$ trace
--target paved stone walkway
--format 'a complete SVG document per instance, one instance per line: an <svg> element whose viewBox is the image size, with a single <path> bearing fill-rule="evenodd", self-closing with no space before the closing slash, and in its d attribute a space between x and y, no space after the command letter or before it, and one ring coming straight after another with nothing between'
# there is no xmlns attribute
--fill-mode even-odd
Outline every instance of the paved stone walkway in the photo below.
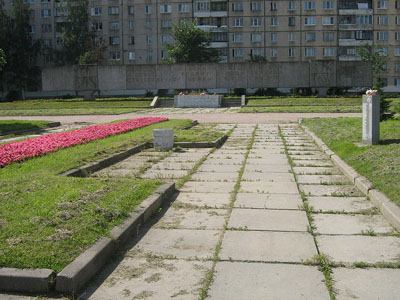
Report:
<svg viewBox="0 0 400 300"><path fill-rule="evenodd" d="M203 162L170 202L126 249L119 254L85 290L80 299L146 299L163 300L171 299L188 300L207 299L218 300L303 299L322 300L336 299L389 300L398 299L400 294L400 237L368 200L360 193L296 124L238 124L224 145L218 149L192 149L175 153L146 152L121 162L119 166L103 171L109 176L136 176L141 162L151 160L154 164L139 175L147 178L162 177L173 181L188 174L188 169L198 163ZM235 125L221 124L219 129L227 131Z"/></svg>
<svg viewBox="0 0 400 300"><path fill-rule="evenodd" d="M82 299L213 299L217 300L270 299L330 299L330 293L336 295L336 299L394 299L400 294L400 269L392 268L400 259L400 239L397 233L374 208L318 148L296 125L254 125L238 124L225 144L214 152L210 149L193 150L168 156L143 173L142 177L155 177L159 174L170 179L176 179L187 174L187 169L202 159L206 158L172 201L127 249L97 277L82 295ZM193 164L187 165L189 157ZM368 264L375 267L364 268Z"/></svg>

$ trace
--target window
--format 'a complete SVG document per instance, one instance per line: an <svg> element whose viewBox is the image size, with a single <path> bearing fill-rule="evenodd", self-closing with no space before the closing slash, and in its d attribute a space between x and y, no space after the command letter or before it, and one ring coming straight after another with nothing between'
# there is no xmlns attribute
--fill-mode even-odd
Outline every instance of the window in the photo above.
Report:
<svg viewBox="0 0 400 300"><path fill-rule="evenodd" d="M243 42L243 35L241 34L236 33L232 34L232 42L236 43L239 42Z"/></svg>
<svg viewBox="0 0 400 300"><path fill-rule="evenodd" d="M314 32L306 32L305 35L305 41L315 41L316 39L316 33Z"/></svg>
<svg viewBox="0 0 400 300"><path fill-rule="evenodd" d="M277 42L277 33L276 32L272 32L271 35L271 42Z"/></svg>
<svg viewBox="0 0 400 300"><path fill-rule="evenodd" d="M111 51L113 52L109 52L109 59L112 60L119 60L120 58L120 52L119 52Z"/></svg>
<svg viewBox="0 0 400 300"><path fill-rule="evenodd" d="M55 16L58 17L67 15L67 13L66 8L62 7L56 7L55 10ZM33 9L32 11L34 11Z"/></svg>
<svg viewBox="0 0 400 300"><path fill-rule="evenodd" d="M323 32L323 41L333 41L334 39L334 32Z"/></svg>
<svg viewBox="0 0 400 300"><path fill-rule="evenodd" d="M35 0L26 0L26 3L31 3L31 4L35 3Z"/></svg>
<svg viewBox="0 0 400 300"><path fill-rule="evenodd" d="M162 4L164 5L160 5L160 13L171 13L172 9L172 6L169 4Z"/></svg>
<svg viewBox="0 0 400 300"><path fill-rule="evenodd" d="M129 21L129 28L130 30L134 30L135 26L135 22L133 21Z"/></svg>
<svg viewBox="0 0 400 300"><path fill-rule="evenodd" d="M153 58L153 51L151 50L152 51L148 51L146 55L146 60L149 62L151 62Z"/></svg>
<svg viewBox="0 0 400 300"><path fill-rule="evenodd" d="M50 18L51 16L51 10L49 9L42 9L41 12L41 17L44 18Z"/></svg>
<svg viewBox="0 0 400 300"><path fill-rule="evenodd" d="M262 40L262 34L258 33L251 33L250 36L250 42L254 43L259 42L263 41Z"/></svg>
<svg viewBox="0 0 400 300"><path fill-rule="evenodd" d="M352 56L352 55L356 55L356 49L352 47L351 48L347 48L346 50L346 54Z"/></svg>
<svg viewBox="0 0 400 300"><path fill-rule="evenodd" d="M288 51L289 49L289 54L288 52L289 57L295 57L295 48L289 48Z"/></svg>
<svg viewBox="0 0 400 300"><path fill-rule="evenodd" d="M295 42L296 38L296 33L294 32L290 32L288 36L289 42Z"/></svg>
<svg viewBox="0 0 400 300"><path fill-rule="evenodd" d="M356 35L355 36L356 40L372 40L372 31L355 31Z"/></svg>
<svg viewBox="0 0 400 300"><path fill-rule="evenodd" d="M101 31L103 30L103 26L102 22L96 22L92 23L92 30L97 31Z"/></svg>
<svg viewBox="0 0 400 300"><path fill-rule="evenodd" d="M119 13L119 6L110 6L112 7L108 7L108 14L111 15L118 15Z"/></svg>
<svg viewBox="0 0 400 300"><path fill-rule="evenodd" d="M292 11L296 9L296 2L294 1L289 1L288 8L291 12Z"/></svg>
<svg viewBox="0 0 400 300"><path fill-rule="evenodd" d="M252 28L253 27L257 27L261 26L261 18L251 18L250 23Z"/></svg>
<svg viewBox="0 0 400 300"><path fill-rule="evenodd" d="M50 24L42 24L41 27L43 33L48 33L52 32L52 25Z"/></svg>
<svg viewBox="0 0 400 300"><path fill-rule="evenodd" d="M395 7L396 9L400 9L400 1L398 0L396 0L395 3Z"/></svg>
<svg viewBox="0 0 400 300"><path fill-rule="evenodd" d="M273 26L277 26L278 25L277 18L278 17L271 17L270 21L270 25Z"/></svg>
<svg viewBox="0 0 400 300"><path fill-rule="evenodd" d="M233 51L232 56L235 57L243 57L244 53L244 50L242 49L233 49Z"/></svg>
<svg viewBox="0 0 400 300"><path fill-rule="evenodd" d="M394 51L395 49L394 54L396 56L400 56L400 48L395 48Z"/></svg>
<svg viewBox="0 0 400 300"><path fill-rule="evenodd" d="M50 39L43 39L43 45L46 47L52 47L52 40Z"/></svg>
<svg viewBox="0 0 400 300"><path fill-rule="evenodd" d="M316 55L316 48L305 48L305 56L308 57L315 57Z"/></svg>
<svg viewBox="0 0 400 300"><path fill-rule="evenodd" d="M322 24L325 25L334 25L334 17L332 16L324 16L322 19Z"/></svg>
<svg viewBox="0 0 400 300"><path fill-rule="evenodd" d="M332 48L323 48L323 56L327 57L331 57L335 56L335 52L334 50L336 49Z"/></svg>
<svg viewBox="0 0 400 300"><path fill-rule="evenodd" d="M129 52L128 53L128 59L131 61L135 61L136 59L136 53L133 51Z"/></svg>
<svg viewBox="0 0 400 300"><path fill-rule="evenodd" d="M305 1L304 4L304 9L307 10L315 10L316 6L316 5L315 1Z"/></svg>
<svg viewBox="0 0 400 300"><path fill-rule="evenodd" d="M29 29L28 33L30 34L34 34L35 32L35 25L29 25Z"/></svg>
<svg viewBox="0 0 400 300"><path fill-rule="evenodd" d="M109 25L109 29L112 30L119 30L120 28L120 23L118 22L110 22Z"/></svg>
<svg viewBox="0 0 400 300"><path fill-rule="evenodd" d="M277 11L278 9L278 3L276 2L271 2L271 11Z"/></svg>
<svg viewBox="0 0 400 300"><path fill-rule="evenodd" d="M92 7L91 10L91 16L101 16L102 14L102 8L100 7Z"/></svg>
<svg viewBox="0 0 400 300"><path fill-rule="evenodd" d="M237 3L232 3L232 10L235 11L243 11L243 3L241 2L235 2Z"/></svg>
<svg viewBox="0 0 400 300"><path fill-rule="evenodd" d="M170 35L162 35L161 38L161 43L164 44L168 43L172 43L172 36Z"/></svg>
<svg viewBox="0 0 400 300"><path fill-rule="evenodd" d="M232 20L232 27L243 27L243 18L235 18L233 19Z"/></svg>
<svg viewBox="0 0 400 300"><path fill-rule="evenodd" d="M388 40L388 32L384 31L382 32L378 32L377 35L377 39L381 41L386 40Z"/></svg>
<svg viewBox="0 0 400 300"><path fill-rule="evenodd" d="M119 45L120 43L120 37L118 36L114 36L116 37L109 37L109 44L112 45Z"/></svg>
<svg viewBox="0 0 400 300"><path fill-rule="evenodd" d="M196 11L210 11L210 2L206 1L197 1L199 2L195 2L195 7Z"/></svg>
<svg viewBox="0 0 400 300"><path fill-rule="evenodd" d="M261 11L262 9L262 3L260 2L254 2L250 3L250 10L253 11Z"/></svg>
<svg viewBox="0 0 400 300"><path fill-rule="evenodd" d="M135 9L135 7L133 6L128 6L128 14L130 15L134 15Z"/></svg>
<svg viewBox="0 0 400 300"><path fill-rule="evenodd" d="M171 28L172 26L172 21L170 20L162 20L161 23L161 27L164 28Z"/></svg>
<svg viewBox="0 0 400 300"><path fill-rule="evenodd" d="M146 5L145 8L145 14L151 14L152 12L152 6L150 5Z"/></svg>
<svg viewBox="0 0 400 300"><path fill-rule="evenodd" d="M396 86L400 86L400 78L395 78L395 84Z"/></svg>
<svg viewBox="0 0 400 300"><path fill-rule="evenodd" d="M377 8L380 9L387 9L388 7L388 1L377 1Z"/></svg>
<svg viewBox="0 0 400 300"><path fill-rule="evenodd" d="M51 3L51 0L42 0L39 2L44 3Z"/></svg>
<svg viewBox="0 0 400 300"><path fill-rule="evenodd" d="M378 16L377 21L378 24L381 25L388 25L389 21L388 16Z"/></svg>
<svg viewBox="0 0 400 300"><path fill-rule="evenodd" d="M335 7L335 1L323 1L323 9L327 10L334 9Z"/></svg>
<svg viewBox="0 0 400 300"><path fill-rule="evenodd" d="M271 51L271 57L277 57L278 55L278 49L276 48L272 48Z"/></svg>
<svg viewBox="0 0 400 300"><path fill-rule="evenodd" d="M305 17L304 20L304 25L307 26L315 26L316 24L316 17Z"/></svg>
<svg viewBox="0 0 400 300"><path fill-rule="evenodd" d="M395 23L396 25L400 25L400 16L396 16L395 19Z"/></svg>
<svg viewBox="0 0 400 300"><path fill-rule="evenodd" d="M289 17L288 20L288 26L295 26L296 24L295 19L296 21L295 17Z"/></svg>
<svg viewBox="0 0 400 300"><path fill-rule="evenodd" d="M382 56L387 56L388 54L388 49L386 48L378 48L377 50L376 48L376 53L377 53Z"/></svg>
<svg viewBox="0 0 400 300"><path fill-rule="evenodd" d="M147 29L151 29L152 27L152 21L146 21L145 24L145 28Z"/></svg>
<svg viewBox="0 0 400 300"><path fill-rule="evenodd" d="M250 56L253 57L258 56L262 56L262 49L251 49L250 52Z"/></svg>
<svg viewBox="0 0 400 300"><path fill-rule="evenodd" d="M400 32L395 32L395 40L400 40Z"/></svg>
<svg viewBox="0 0 400 300"><path fill-rule="evenodd" d="M181 13L185 13L190 12L190 5L188 4L179 4L178 7L179 12Z"/></svg>
<svg viewBox="0 0 400 300"><path fill-rule="evenodd" d="M361 16L356 16L356 24L373 24L373 17L371 16L363 15L359 15Z"/></svg>
<svg viewBox="0 0 400 300"><path fill-rule="evenodd" d="M211 41L214 42L226 42L228 41L227 34L226 32L215 32L211 33Z"/></svg>
<svg viewBox="0 0 400 300"><path fill-rule="evenodd" d="M128 39L128 44L130 45L134 45L135 44L135 40L134 36L129 36Z"/></svg>
<svg viewBox="0 0 400 300"><path fill-rule="evenodd" d="M168 57L168 51L166 50L162 50L161 53L161 58L163 59L167 59Z"/></svg>
<svg viewBox="0 0 400 300"><path fill-rule="evenodd" d="M146 43L148 44L152 44L152 36L147 35L146 38Z"/></svg>

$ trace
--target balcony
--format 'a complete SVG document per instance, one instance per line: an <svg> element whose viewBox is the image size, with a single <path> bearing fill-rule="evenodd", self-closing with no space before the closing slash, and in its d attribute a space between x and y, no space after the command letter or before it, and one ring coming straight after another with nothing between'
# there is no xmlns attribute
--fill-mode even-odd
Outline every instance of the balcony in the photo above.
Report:
<svg viewBox="0 0 400 300"><path fill-rule="evenodd" d="M372 46L372 40L365 40L347 39L339 39L338 42L339 42L339 46L350 46L348 47L355 46L361 46L367 44Z"/></svg>
<svg viewBox="0 0 400 300"><path fill-rule="evenodd" d="M228 12L226 11L195 11L194 13L194 17L226 17L228 16Z"/></svg>
<svg viewBox="0 0 400 300"><path fill-rule="evenodd" d="M228 42L211 42L210 45L211 48L224 48L228 47Z"/></svg>
<svg viewBox="0 0 400 300"><path fill-rule="evenodd" d="M338 57L339 61L361 61L361 57L357 55L339 55Z"/></svg>
<svg viewBox="0 0 400 300"><path fill-rule="evenodd" d="M339 15L371 15L373 14L373 10L371 9L339 9Z"/></svg>
<svg viewBox="0 0 400 300"><path fill-rule="evenodd" d="M373 24L339 24L339 30L362 30L366 31L373 30Z"/></svg>
<svg viewBox="0 0 400 300"><path fill-rule="evenodd" d="M227 32L227 25L218 26L210 25L196 25L196 27L202 29L203 31L210 32Z"/></svg>

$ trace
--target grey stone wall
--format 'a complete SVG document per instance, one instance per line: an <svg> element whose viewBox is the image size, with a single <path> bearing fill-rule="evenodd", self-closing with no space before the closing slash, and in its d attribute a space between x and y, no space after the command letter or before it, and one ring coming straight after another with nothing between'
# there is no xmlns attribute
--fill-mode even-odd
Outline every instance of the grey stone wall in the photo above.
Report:
<svg viewBox="0 0 400 300"><path fill-rule="evenodd" d="M284 88L307 87L323 88L334 87L368 87L372 85L372 74L369 62L350 62L326 61L295 62L253 63L207 64L144 65L100 66L73 66L50 68L45 68L42 73L43 91L77 90L75 91L96 90L104 91L112 90L181 89L205 89L228 88Z"/></svg>

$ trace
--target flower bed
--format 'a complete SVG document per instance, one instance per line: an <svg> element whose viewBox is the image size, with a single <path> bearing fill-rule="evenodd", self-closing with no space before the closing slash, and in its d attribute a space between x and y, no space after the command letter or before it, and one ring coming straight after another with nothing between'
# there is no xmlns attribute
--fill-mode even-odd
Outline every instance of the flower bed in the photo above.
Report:
<svg viewBox="0 0 400 300"><path fill-rule="evenodd" d="M109 136L126 132L146 126L168 120L168 118L156 117L144 117L116 123L93 126L91 126L81 129L68 132L64 132L42 136L36 138L23 141L10 143L0 146L0 167L3 167L13 162L17 162L21 160L38 156L61 149L104 138Z"/></svg>

